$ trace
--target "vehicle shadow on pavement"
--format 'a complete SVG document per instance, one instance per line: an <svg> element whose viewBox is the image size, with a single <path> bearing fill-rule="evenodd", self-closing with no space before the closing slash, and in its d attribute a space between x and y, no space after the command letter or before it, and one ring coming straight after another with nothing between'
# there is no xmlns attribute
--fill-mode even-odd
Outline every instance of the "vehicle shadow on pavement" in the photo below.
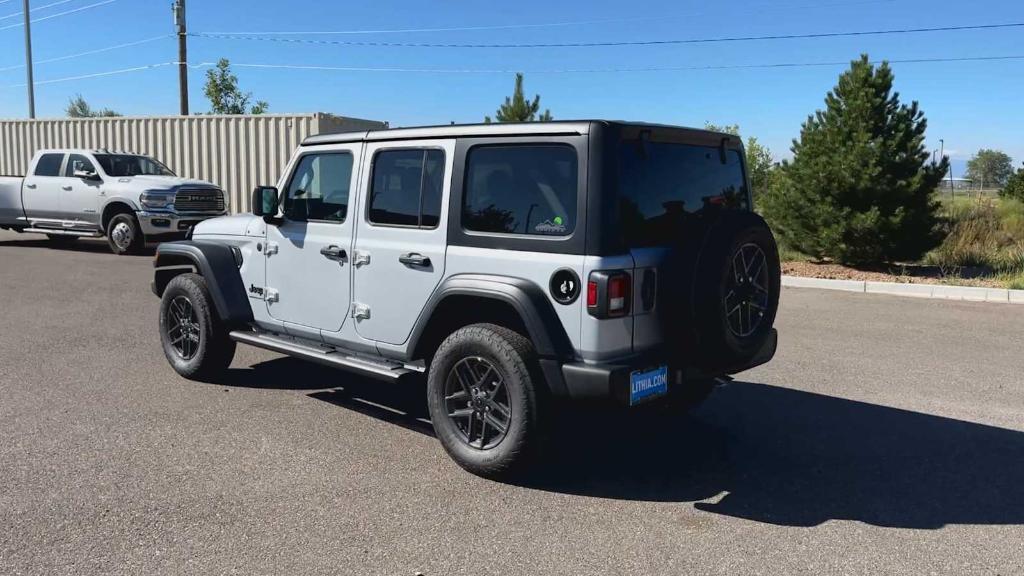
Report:
<svg viewBox="0 0 1024 576"><path fill-rule="evenodd" d="M830 520L847 519L885 527L935 529L950 524L1024 525L1024 432L747 381L733 383L717 390L703 406L687 415L570 408L556 410L546 461L536 472L516 483L532 489L612 499L693 503L698 510L777 525L814 526ZM232 369L220 385L311 391L311 397L431 436L433 432L426 414L424 386L379 382L289 358L266 361L247 369Z"/></svg>
<svg viewBox="0 0 1024 576"><path fill-rule="evenodd" d="M708 402L689 416L649 418L625 415L608 420L595 414L585 415L586 422L568 422L581 436L573 443L560 442L544 476L526 485L552 491L618 499L693 502L699 510L778 525L814 526L829 520L848 519L886 527L933 529L950 524L1024 524L1024 432L763 384L736 382L714 393ZM566 425L559 425L565 435L572 432Z"/></svg>
<svg viewBox="0 0 1024 576"><path fill-rule="evenodd" d="M259 363L246 368L232 368L211 383L232 387L277 389L309 391L309 397L345 408L431 436L433 432L427 412L424 385L411 382L394 383L370 379L328 367L289 357L283 357Z"/></svg>
<svg viewBox="0 0 1024 576"><path fill-rule="evenodd" d="M96 253L113 255L107 241L103 239L88 238L66 243L59 243L33 235L25 235L36 239L0 240L0 248L9 247L36 248L68 252ZM152 257L155 252L155 247L148 246L139 252L138 256L147 256Z"/></svg>

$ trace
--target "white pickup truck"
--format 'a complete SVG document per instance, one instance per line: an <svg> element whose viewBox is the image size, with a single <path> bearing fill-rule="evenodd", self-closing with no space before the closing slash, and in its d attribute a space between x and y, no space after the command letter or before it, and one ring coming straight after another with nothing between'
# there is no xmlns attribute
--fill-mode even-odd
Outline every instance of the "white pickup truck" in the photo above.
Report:
<svg viewBox="0 0 1024 576"><path fill-rule="evenodd" d="M117 254L138 253L146 244L184 238L190 227L203 220L227 214L227 199L222 189L205 181L179 178L159 161L143 155L102 150L39 150L33 158L26 176L0 176L0 229L46 234L54 242L70 242L82 237L106 237L113 252Z"/></svg>

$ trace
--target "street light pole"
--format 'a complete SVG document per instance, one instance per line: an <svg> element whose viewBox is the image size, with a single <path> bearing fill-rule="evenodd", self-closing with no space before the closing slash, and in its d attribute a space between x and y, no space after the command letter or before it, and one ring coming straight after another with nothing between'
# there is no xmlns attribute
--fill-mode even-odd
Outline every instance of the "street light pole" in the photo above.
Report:
<svg viewBox="0 0 1024 576"><path fill-rule="evenodd" d="M187 35L185 9L185 0L176 0L172 5L176 30L178 37L178 53L179 87L180 113L183 117L189 114L188 94L187 59Z"/></svg>
<svg viewBox="0 0 1024 576"><path fill-rule="evenodd" d="M28 115L30 119L35 119L34 88L33 71L31 38L30 21L30 13L29 0L23 0L25 40L25 49L27 77L28 105Z"/></svg>

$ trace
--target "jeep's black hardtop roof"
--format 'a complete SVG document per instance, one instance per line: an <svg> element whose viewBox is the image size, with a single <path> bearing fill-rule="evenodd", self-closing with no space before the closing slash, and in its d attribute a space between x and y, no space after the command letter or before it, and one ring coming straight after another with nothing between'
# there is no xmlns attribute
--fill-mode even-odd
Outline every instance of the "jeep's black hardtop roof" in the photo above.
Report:
<svg viewBox="0 0 1024 576"><path fill-rule="evenodd" d="M706 135L715 135L732 139L732 135L700 129L652 123L600 120L573 120L565 121L519 123L489 123L411 127L314 135L304 139L301 145L306 146L367 141L383 141L466 137L527 136L588 135L593 124L613 126L681 131Z"/></svg>

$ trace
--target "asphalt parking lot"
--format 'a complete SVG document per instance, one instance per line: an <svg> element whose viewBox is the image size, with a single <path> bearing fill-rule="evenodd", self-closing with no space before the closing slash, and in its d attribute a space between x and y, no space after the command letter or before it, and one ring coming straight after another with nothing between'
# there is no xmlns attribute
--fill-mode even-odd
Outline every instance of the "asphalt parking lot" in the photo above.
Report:
<svg viewBox="0 0 1024 576"><path fill-rule="evenodd" d="M522 485L499 484L466 474L449 460L429 431L417 393L242 347L227 378L211 385L182 380L164 361L156 331L157 301L149 291L151 258L112 256L102 242L81 242L73 249L53 249L39 236L0 234L0 574L500 574L1022 574L1024 562L1024 306L966 303L786 289L779 320L780 353L771 364L740 375L689 417L639 418L586 412L569 414L558 424L552 464Z"/></svg>

